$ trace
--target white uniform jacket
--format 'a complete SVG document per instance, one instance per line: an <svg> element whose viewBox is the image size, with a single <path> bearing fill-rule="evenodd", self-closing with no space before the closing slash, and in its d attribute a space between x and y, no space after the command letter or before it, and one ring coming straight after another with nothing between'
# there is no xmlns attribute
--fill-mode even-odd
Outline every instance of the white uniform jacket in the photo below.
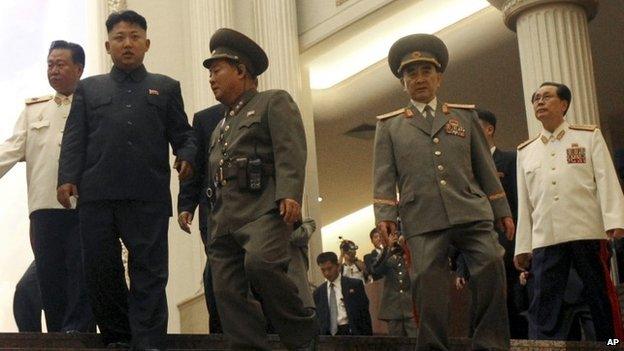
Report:
<svg viewBox="0 0 624 351"><path fill-rule="evenodd" d="M543 130L539 136L531 141L523 143L518 147L517 166L518 201L518 224L516 238L515 255L530 252L534 249L576 240L597 239L607 239L605 231L616 228L624 228L624 197L605 141L599 129L592 126L572 126L565 122L552 133Z"/></svg>
<svg viewBox="0 0 624 351"><path fill-rule="evenodd" d="M15 125L13 135L0 145L0 177L7 173L17 162L25 161L27 170L28 196L29 213L41 209L47 209L64 208L57 202L56 195L58 168L58 163L63 132L71 104L71 96L67 97L57 93L56 97L50 96L39 98L27 99L25 107Z"/></svg>

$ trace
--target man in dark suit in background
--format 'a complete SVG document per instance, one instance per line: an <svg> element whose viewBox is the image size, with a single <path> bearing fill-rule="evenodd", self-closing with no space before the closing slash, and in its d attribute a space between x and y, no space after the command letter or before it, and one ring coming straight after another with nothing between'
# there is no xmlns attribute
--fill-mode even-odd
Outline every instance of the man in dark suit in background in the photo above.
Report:
<svg viewBox="0 0 624 351"><path fill-rule="evenodd" d="M323 252L317 258L317 263L327 281L320 285L314 292L314 299L320 324L320 331L322 335L372 335L372 327L369 309L369 302L364 289L364 285L361 280L345 277L340 274L340 268L337 255L332 252Z"/></svg>
<svg viewBox="0 0 624 351"><path fill-rule="evenodd" d="M206 192L212 192L210 181L206 175L209 152L208 148L211 135L224 116L225 108L221 103L198 112L194 116L192 125L195 131L197 142L196 170L192 178L186 181L180 182L180 191L178 197L178 221L180 228L190 234L190 226L194 216L195 210L199 205L199 226L200 234L207 255L208 231L208 214L210 207ZM216 305L213 289L211 270L207 259L203 275L204 291L209 317L209 333L223 333Z"/></svg>
<svg viewBox="0 0 624 351"><path fill-rule="evenodd" d="M369 235L371 242L375 248L368 254L364 255L363 259L366 267L367 272L373 281L378 280L384 277L384 274L375 273L373 266L375 263L382 250L382 246L381 237L377 229L378 228L373 228Z"/></svg>
<svg viewBox="0 0 624 351"><path fill-rule="evenodd" d="M496 148L494 139L497 125L497 118L490 110L476 109L477 114L496 167L497 174L502 185L515 223L517 219L517 195L516 172L516 150L507 151ZM515 268L513 263L515 240L509 240L503 231L497 228L499 244L506 250L503 259L506 273L507 301L507 307L510 327L511 339L526 339L528 335L528 324L526 319L520 314L519 301L523 301L526 290L519 284L519 271ZM462 256L450 255L457 259L457 276L456 287L461 290L469 280L470 273ZM473 298L477 294L473 291Z"/></svg>
<svg viewBox="0 0 624 351"><path fill-rule="evenodd" d="M66 208L71 207L70 197L79 198L79 220L87 288L97 323L103 336L103 341L111 347L127 348L130 341L133 349L165 349L168 315L165 287L168 279L168 227L172 209L170 188L171 174L169 160L169 144L179 159L177 166L180 180L190 178L196 155L195 136L184 111L179 82L164 75L148 73L142 62L150 46L145 18L133 11L111 13L106 22L108 38L105 44L114 64L110 73L89 77L80 82L76 90L63 136L59 164L57 199ZM126 285L121 255L120 237L129 251L130 290Z"/></svg>

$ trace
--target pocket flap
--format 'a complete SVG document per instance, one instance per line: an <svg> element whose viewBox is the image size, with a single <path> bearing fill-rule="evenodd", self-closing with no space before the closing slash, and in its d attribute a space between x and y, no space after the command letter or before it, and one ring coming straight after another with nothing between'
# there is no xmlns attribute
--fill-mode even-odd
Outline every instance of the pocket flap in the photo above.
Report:
<svg viewBox="0 0 624 351"><path fill-rule="evenodd" d="M239 129L245 127L249 128L249 127L253 125L253 124L260 123L261 121L262 116L261 115L253 114L253 115L245 117L240 123L239 125Z"/></svg>
<svg viewBox="0 0 624 351"><path fill-rule="evenodd" d="M29 128L32 129L39 129L41 128L50 126L50 121L48 120L38 120L40 121L33 122L29 124Z"/></svg>
<svg viewBox="0 0 624 351"><path fill-rule="evenodd" d="M106 96L108 97L99 97L94 99L93 106L94 109L99 107L102 106L110 104L112 101L112 97L110 96Z"/></svg>
<svg viewBox="0 0 624 351"><path fill-rule="evenodd" d="M165 109L166 107L166 99L162 97L159 95L148 95L147 98L148 103L156 106L162 109Z"/></svg>
<svg viewBox="0 0 624 351"><path fill-rule="evenodd" d="M400 194L399 202L399 206L401 206L413 201L415 198L414 193L412 192L406 192Z"/></svg>

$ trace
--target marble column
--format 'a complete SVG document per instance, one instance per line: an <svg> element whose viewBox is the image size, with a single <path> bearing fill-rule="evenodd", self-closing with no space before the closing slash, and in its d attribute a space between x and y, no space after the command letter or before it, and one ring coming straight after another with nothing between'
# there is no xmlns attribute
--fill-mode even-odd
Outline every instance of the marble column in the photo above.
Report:
<svg viewBox="0 0 624 351"><path fill-rule="evenodd" d="M252 11L255 19L254 28L255 36L253 36L266 52L269 58L269 67L266 73L260 76L260 90L275 89L283 89L289 92L300 107L306 131L306 137L308 152L305 188L303 203L303 216L313 218L317 224L317 230L309 242L310 271L309 278L314 283L319 283L323 280L320 272L316 267L315 261L316 257L322 250L321 227L317 166L314 124L309 84L302 84L302 74L299 59L299 52L296 5L294 0L253 0Z"/></svg>
<svg viewBox="0 0 624 351"><path fill-rule="evenodd" d="M541 124L536 120L530 99L534 91L545 81L561 82L569 86L572 92L572 103L566 117L570 123L581 124L600 124L592 59L588 30L588 22L597 14L598 0L490 0L491 3L503 12L505 24L517 33L520 56L528 128L530 137L541 131Z"/></svg>

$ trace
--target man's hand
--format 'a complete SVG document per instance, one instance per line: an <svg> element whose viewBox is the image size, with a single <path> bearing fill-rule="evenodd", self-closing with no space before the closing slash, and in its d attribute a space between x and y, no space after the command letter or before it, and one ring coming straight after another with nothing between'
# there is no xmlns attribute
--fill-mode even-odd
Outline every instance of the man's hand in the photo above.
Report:
<svg viewBox="0 0 624 351"><path fill-rule="evenodd" d="M71 200L70 201L71 196L75 196L75 198L78 198L78 192L76 184L66 183L57 188L57 201L65 208L69 209L72 207Z"/></svg>
<svg viewBox="0 0 624 351"><path fill-rule="evenodd" d="M173 168L177 170L179 174L178 177L180 182L189 179L193 174L192 166L189 162L182 160L176 160L174 163Z"/></svg>
<svg viewBox="0 0 624 351"><path fill-rule="evenodd" d="M301 208L300 204L296 201L292 199L285 198L280 200L279 208L280 214L283 218L284 221L288 224L293 224L297 221L301 219Z"/></svg>
<svg viewBox="0 0 624 351"><path fill-rule="evenodd" d="M391 221L382 221L377 225L384 247L389 247L389 235L395 233L396 231L397 225L395 222Z"/></svg>
<svg viewBox="0 0 624 351"><path fill-rule="evenodd" d="M193 214L187 211L184 211L179 214L178 219L178 223L181 229L186 232L190 234L191 232L190 226L192 222L193 218Z"/></svg>
<svg viewBox="0 0 624 351"><path fill-rule="evenodd" d="M503 217L498 220L497 225L498 226L500 230L504 231L508 240L511 241L514 239L515 231L515 226L512 217Z"/></svg>
<svg viewBox="0 0 624 351"><path fill-rule="evenodd" d="M622 228L616 228L614 229L609 230L605 233L607 233L608 238L619 239L624 237L624 229Z"/></svg>
<svg viewBox="0 0 624 351"><path fill-rule="evenodd" d="M517 255L514 258L514 264L516 268L520 271L526 271L529 269L532 257L531 253L525 253Z"/></svg>
<svg viewBox="0 0 624 351"><path fill-rule="evenodd" d="M466 279L462 277L456 277L455 284L455 286L458 291L461 291L466 285Z"/></svg>

